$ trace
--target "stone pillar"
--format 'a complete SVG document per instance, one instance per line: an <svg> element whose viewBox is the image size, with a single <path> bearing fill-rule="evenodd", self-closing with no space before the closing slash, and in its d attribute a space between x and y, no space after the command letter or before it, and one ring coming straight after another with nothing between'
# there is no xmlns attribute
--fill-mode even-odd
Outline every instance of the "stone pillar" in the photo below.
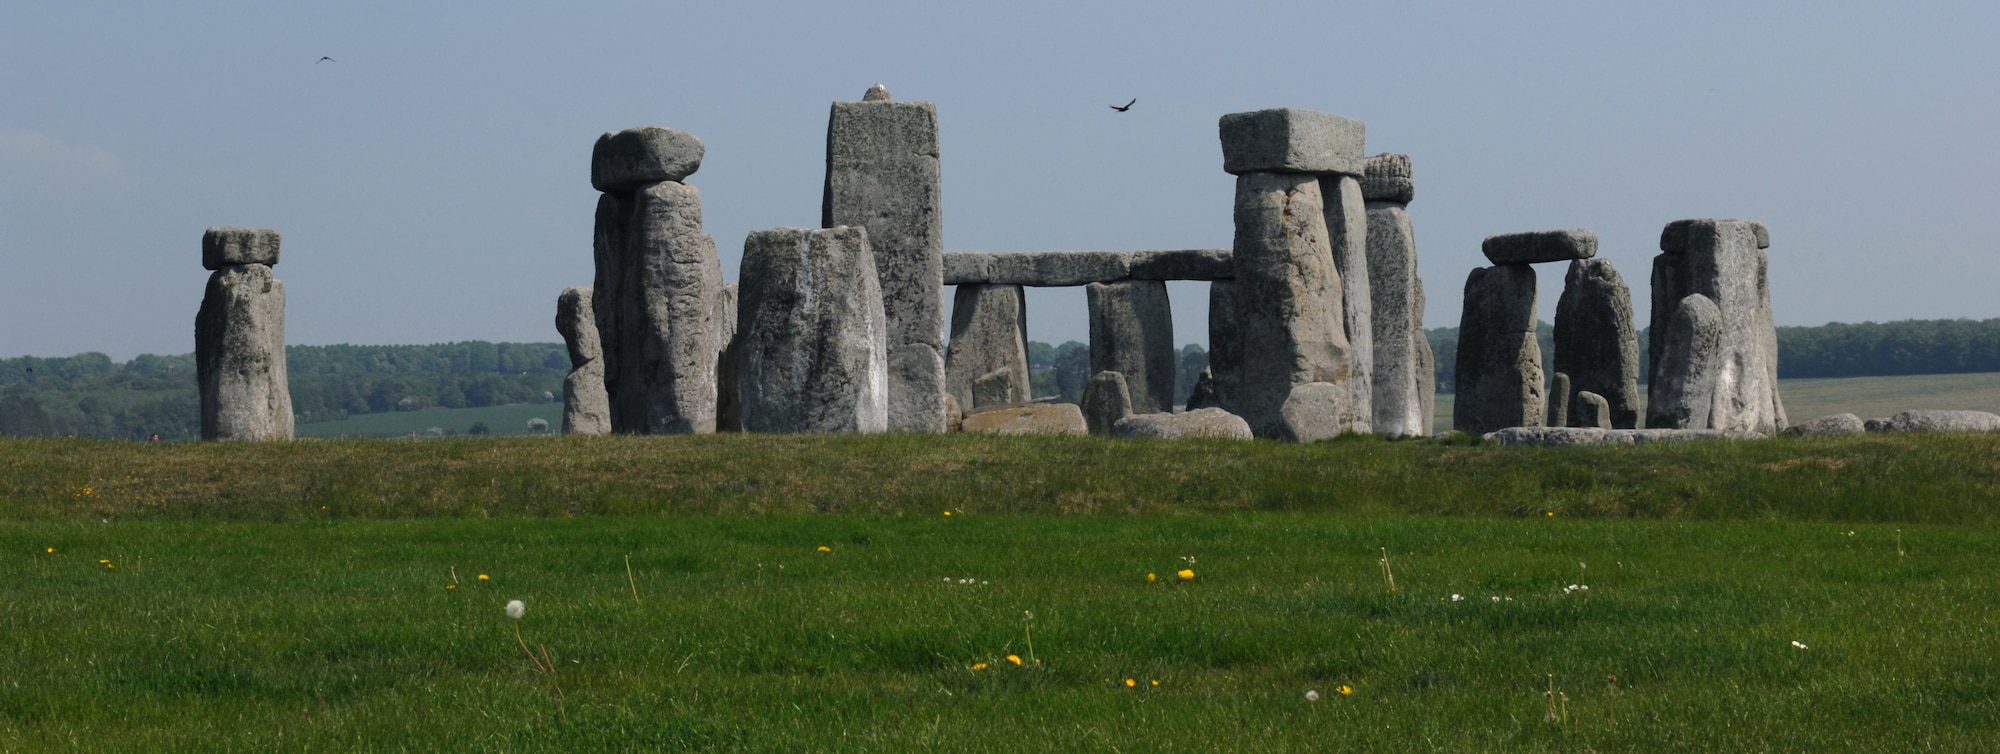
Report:
<svg viewBox="0 0 2000 754"><path fill-rule="evenodd" d="M1423 300L1412 227L1406 205L1414 198L1410 160L1405 154L1383 154L1368 158L1362 188L1367 210L1367 265L1371 299L1372 361L1370 366L1373 432L1391 437L1430 435L1433 425L1434 378L1430 345L1423 329Z"/></svg>
<svg viewBox="0 0 2000 754"><path fill-rule="evenodd" d="M1637 428L1640 406L1637 346L1629 289L1608 259L1577 259L1570 263L1554 320L1554 370L1570 377L1570 396L1593 392L1606 402L1612 428L1631 429ZM1567 426L1581 426L1577 407L1566 402Z"/></svg>
<svg viewBox="0 0 2000 754"><path fill-rule="evenodd" d="M716 318L720 330L718 341L721 345L717 358L717 432L743 432L741 397L736 372L741 350L741 343L737 331L739 315L739 284L727 284L721 289Z"/></svg>
<svg viewBox="0 0 2000 754"><path fill-rule="evenodd" d="M1535 334L1535 273L1527 264L1499 264L1473 270L1466 282L1456 360L1456 386L1453 417L1454 429L1477 436L1509 427L1542 425L1544 404L1541 352Z"/></svg>
<svg viewBox="0 0 2000 754"><path fill-rule="evenodd" d="M943 432L946 424L942 297L941 189L936 114L932 102L893 102L886 88L878 84L867 91L862 102L833 102L828 129L827 164L822 210L822 227L843 225L865 227L874 251L889 329L889 423L894 431Z"/></svg>
<svg viewBox="0 0 2000 754"><path fill-rule="evenodd" d="M1362 173L1363 123L1339 116L1296 109L1278 109L1224 115L1219 124L1226 171L1237 176L1233 248L1234 282L1211 288L1210 338L1217 399L1225 410L1243 417L1258 436L1282 437L1285 421L1282 411L1295 387L1315 383L1333 384L1340 405L1320 410L1339 426L1367 431L1371 418L1354 391L1357 365L1345 320L1347 305L1327 223L1328 211L1319 176L1333 172L1351 176ZM1362 219L1359 194L1340 183L1337 217ZM1353 244L1365 243L1365 225L1344 222L1343 238Z"/></svg>
<svg viewBox="0 0 2000 754"><path fill-rule="evenodd" d="M1369 222L1360 178L1363 168L1349 173L1324 173L1320 178L1331 251L1341 285L1344 332L1350 344L1351 364L1348 379L1342 387L1349 394L1345 401L1358 418L1342 429L1361 433L1372 432L1374 356L1373 298L1368 244Z"/></svg>
<svg viewBox="0 0 2000 754"><path fill-rule="evenodd" d="M1132 413L1172 412L1177 372L1177 353L1173 338L1170 304L1165 281L1129 280L1109 283L1091 283L1086 286L1088 307L1090 368L1093 374L1109 371L1121 374L1129 392Z"/></svg>
<svg viewBox="0 0 2000 754"><path fill-rule="evenodd" d="M880 432L888 430L887 324L866 229L843 226L824 230L785 228L753 232L746 240L739 282L740 361L736 369L745 430L755 432Z"/></svg>
<svg viewBox="0 0 2000 754"><path fill-rule="evenodd" d="M1715 384L1704 411L1688 405L1648 409L1648 426L1773 433L1786 427L1787 419L1777 386L1777 353L1775 327L1770 308L1767 271L1768 230L1760 223L1740 220L1694 219L1669 222L1661 234L1661 254L1654 260L1650 389L1656 394L1667 385L1698 386L1711 376ZM1675 324L1676 313L1689 311L1685 298L1702 295L1716 309L1717 345L1710 362L1674 360L1666 351L1666 340L1658 334L1678 330L1698 332L1705 323ZM1657 421L1695 421L1691 424L1653 424ZM1689 393L1682 400L1693 401L1702 397Z"/></svg>
<svg viewBox="0 0 2000 754"><path fill-rule="evenodd" d="M1569 427L1572 395L1570 376L1562 371L1556 371L1548 376L1548 387L1546 393L1546 410L1544 427Z"/></svg>
<svg viewBox="0 0 2000 754"><path fill-rule="evenodd" d="M561 428L562 434L597 435L608 434L611 430L609 403L605 389L601 346L594 312L592 288L578 286L565 289L559 297L555 324L566 344L571 367L564 384L564 412Z"/></svg>
<svg viewBox="0 0 2000 754"><path fill-rule="evenodd" d="M1690 294L1679 301L1663 328L1654 330L1654 368L1649 381L1648 429L1705 429L1714 427L1713 414L1718 397L1718 376L1724 361L1723 325L1721 312L1713 300L1701 294Z"/></svg>
<svg viewBox="0 0 2000 754"><path fill-rule="evenodd" d="M203 267L212 271L195 322L197 372L201 405L201 437L205 440L281 440L293 438L294 423L286 369L284 326L285 294L283 284L274 277L272 268L279 260L281 237L276 230L219 227L207 229L202 242Z"/></svg>
<svg viewBox="0 0 2000 754"><path fill-rule="evenodd" d="M1122 419L1134 415L1135 411L1127 381L1121 373L1114 371L1099 371L1089 381L1084 392L1081 406L1090 434L1104 436L1111 435L1113 427ZM1166 412L1138 412L1143 413L1170 413Z"/></svg>
<svg viewBox="0 0 2000 754"><path fill-rule="evenodd" d="M699 191L681 181L698 169L704 149L699 139L685 132L655 126L603 134L592 151L592 183L601 193L596 213L594 251L596 268L593 296L613 432L636 434L712 433L716 427L716 358L723 346L718 318L722 284L720 264L712 239L703 229Z"/></svg>
<svg viewBox="0 0 2000 754"><path fill-rule="evenodd" d="M983 378L1010 381L1000 405L1027 402L1030 398L1028 363L1026 349L1025 303L1023 287L1018 285L968 285L957 285L954 300L950 343L946 359L946 389L967 414L996 402L992 396L975 396L973 386ZM1008 373L1004 376L992 376L1003 370Z"/></svg>

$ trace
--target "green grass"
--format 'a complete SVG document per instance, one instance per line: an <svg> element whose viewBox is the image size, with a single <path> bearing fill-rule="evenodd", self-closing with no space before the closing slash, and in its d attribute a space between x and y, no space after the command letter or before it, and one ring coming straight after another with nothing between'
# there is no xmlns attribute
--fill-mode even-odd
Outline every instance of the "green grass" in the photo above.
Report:
<svg viewBox="0 0 2000 754"><path fill-rule="evenodd" d="M1911 409L1938 409L1975 410L2000 413L2000 373L1953 374L1781 380L1779 390L1790 420L1797 423L1840 413L1853 413L1865 419L1886 417ZM1436 397L1434 416L1438 432L1452 427L1453 394L1441 394ZM1643 407L1645 386L1641 385L1641 403Z"/></svg>
<svg viewBox="0 0 2000 754"><path fill-rule="evenodd" d="M530 434L528 420L542 418L552 432L560 432L563 409L561 403L538 403L461 409L433 408L413 411L355 415L345 420L297 424L295 433L301 437L326 438L384 438L426 436L433 427L443 433L466 435L475 423L484 421L493 436Z"/></svg>

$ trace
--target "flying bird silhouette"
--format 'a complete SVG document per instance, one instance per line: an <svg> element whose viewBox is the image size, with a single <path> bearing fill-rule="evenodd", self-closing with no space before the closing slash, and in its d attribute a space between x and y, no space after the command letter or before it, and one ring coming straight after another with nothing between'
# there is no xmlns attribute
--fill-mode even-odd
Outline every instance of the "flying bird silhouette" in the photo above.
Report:
<svg viewBox="0 0 2000 754"><path fill-rule="evenodd" d="M1136 97L1123 106L1118 106L1114 105L1108 106L1112 109L1119 112L1124 112L1129 111L1136 102Z"/></svg>
<svg viewBox="0 0 2000 754"><path fill-rule="evenodd" d="M322 56L319 60L315 62L315 65L322 62L337 62L336 60L328 56Z"/></svg>

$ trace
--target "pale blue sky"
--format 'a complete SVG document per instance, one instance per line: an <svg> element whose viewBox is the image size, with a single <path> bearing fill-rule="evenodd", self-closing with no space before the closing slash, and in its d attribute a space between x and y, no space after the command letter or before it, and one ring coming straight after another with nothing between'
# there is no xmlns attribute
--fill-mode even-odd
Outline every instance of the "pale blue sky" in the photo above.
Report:
<svg viewBox="0 0 2000 754"><path fill-rule="evenodd" d="M946 248L967 250L1228 247L1233 180L1222 171L1215 122L1222 113L1286 105L1366 120L1369 151L1412 154L1418 190L1413 214L1433 326L1457 324L1462 284L1489 233L1576 226L1595 229L1644 310L1659 227L1679 217L1743 217L1768 223L1775 314L1781 324L2000 315L2000 181L2000 3L1682 3L1156 2L1130 3L514 3L10 2L0 14L0 355L188 353L203 282L198 239L211 224L282 230L290 342L302 344L560 340L551 323L559 289L591 281L589 150L599 132L654 123L692 131L708 144L697 185L730 281L749 231L818 221L827 105L883 81L899 99L936 102L941 130ZM1086 337L1082 291L1066 288L1031 298L1030 338L1055 342ZM1175 285L1177 341L1206 342L1205 292L1200 284ZM1563 267L1543 265L1541 313L1552 316ZM1129 114L1105 107L1138 97Z"/></svg>

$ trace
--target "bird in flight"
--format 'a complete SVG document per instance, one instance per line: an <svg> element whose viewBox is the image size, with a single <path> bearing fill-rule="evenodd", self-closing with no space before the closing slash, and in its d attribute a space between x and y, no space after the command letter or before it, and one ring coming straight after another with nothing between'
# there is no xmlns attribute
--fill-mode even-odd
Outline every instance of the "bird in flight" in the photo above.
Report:
<svg viewBox="0 0 2000 754"><path fill-rule="evenodd" d="M1125 105L1121 106L1114 105L1108 106L1112 109L1119 112L1124 112L1129 111L1136 102L1136 98L1134 98Z"/></svg>
<svg viewBox="0 0 2000 754"><path fill-rule="evenodd" d="M322 62L337 62L336 60L328 56L322 56L319 60L315 62L315 65Z"/></svg>

